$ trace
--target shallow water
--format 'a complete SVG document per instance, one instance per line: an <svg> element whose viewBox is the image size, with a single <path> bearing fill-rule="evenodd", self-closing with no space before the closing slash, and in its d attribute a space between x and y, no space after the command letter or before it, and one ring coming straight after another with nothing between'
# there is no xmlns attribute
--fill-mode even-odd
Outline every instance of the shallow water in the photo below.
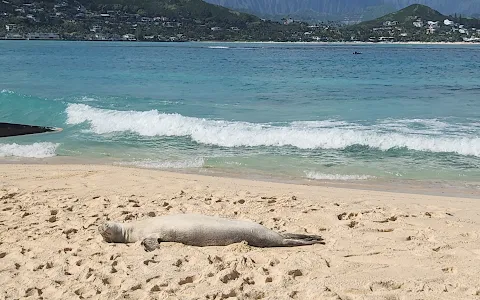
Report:
<svg viewBox="0 0 480 300"><path fill-rule="evenodd" d="M7 138L0 140L0 156L6 159L68 157L153 168L198 170L207 169L230 173L321 180L350 180L401 179L480 181L480 46L358 45L321 45L210 43L182 43L178 44L0 41L0 121L62 127L64 131L60 133ZM363 55L351 55L357 50Z"/></svg>

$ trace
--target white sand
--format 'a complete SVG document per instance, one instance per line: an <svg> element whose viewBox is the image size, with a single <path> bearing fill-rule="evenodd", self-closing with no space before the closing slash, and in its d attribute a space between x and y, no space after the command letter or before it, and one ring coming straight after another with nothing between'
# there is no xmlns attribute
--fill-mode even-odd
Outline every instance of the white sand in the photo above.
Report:
<svg viewBox="0 0 480 300"><path fill-rule="evenodd" d="M38 298L49 299L225 299L358 299L480 299L480 200L358 190L328 187L294 185L171 173L150 170L90 165L0 165L0 299ZM239 244L222 247L195 247L165 242L157 251L146 253L139 244L106 244L97 232L97 226L107 219L118 221L149 218L148 214L161 214L192 212L258 221L273 230L323 235L327 244L302 247L261 249Z"/></svg>

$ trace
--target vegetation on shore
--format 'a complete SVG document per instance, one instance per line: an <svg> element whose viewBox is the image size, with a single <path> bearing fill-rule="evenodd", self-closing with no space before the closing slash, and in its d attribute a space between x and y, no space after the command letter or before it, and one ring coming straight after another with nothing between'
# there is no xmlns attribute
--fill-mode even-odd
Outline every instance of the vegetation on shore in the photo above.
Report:
<svg viewBox="0 0 480 300"><path fill-rule="evenodd" d="M53 39L76 40L113 40L182 41L256 41L299 42L322 41L326 42L343 41L413 41L434 42L479 41L480 33L480 20L463 18L459 16L444 16L431 8L421 5L413 5L399 11L374 20L351 26L341 26L331 23L309 24L291 19L285 19L280 22L270 21L198 0L35 0L27 3L23 0L1 0L0 5L0 36L9 39ZM54 33L49 35L37 33Z"/></svg>

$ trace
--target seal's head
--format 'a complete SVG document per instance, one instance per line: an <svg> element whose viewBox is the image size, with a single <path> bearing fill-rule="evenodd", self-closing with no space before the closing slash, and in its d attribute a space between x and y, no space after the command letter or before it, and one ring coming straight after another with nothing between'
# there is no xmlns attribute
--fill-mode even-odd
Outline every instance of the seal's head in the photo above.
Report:
<svg viewBox="0 0 480 300"><path fill-rule="evenodd" d="M111 243L111 242L116 243L118 243L125 242L125 238L122 225L114 222L107 222L100 226L99 226L98 230L101 235L105 241Z"/></svg>

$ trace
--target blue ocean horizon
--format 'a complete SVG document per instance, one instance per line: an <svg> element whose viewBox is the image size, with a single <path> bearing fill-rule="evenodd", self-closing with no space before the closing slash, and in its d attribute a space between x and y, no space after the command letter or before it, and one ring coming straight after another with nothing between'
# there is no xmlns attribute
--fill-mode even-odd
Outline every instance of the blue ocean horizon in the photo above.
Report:
<svg viewBox="0 0 480 300"><path fill-rule="evenodd" d="M480 175L480 45L348 45L248 43L144 43L29 41L0 41L0 121L60 127L64 129L61 133L5 138L0 141L0 159L7 161L37 160L42 161L58 158L74 158L88 161L153 168L197 171L214 170L236 175L317 180L356 180L395 179L466 181L479 182ZM356 51L362 55L352 55Z"/></svg>

